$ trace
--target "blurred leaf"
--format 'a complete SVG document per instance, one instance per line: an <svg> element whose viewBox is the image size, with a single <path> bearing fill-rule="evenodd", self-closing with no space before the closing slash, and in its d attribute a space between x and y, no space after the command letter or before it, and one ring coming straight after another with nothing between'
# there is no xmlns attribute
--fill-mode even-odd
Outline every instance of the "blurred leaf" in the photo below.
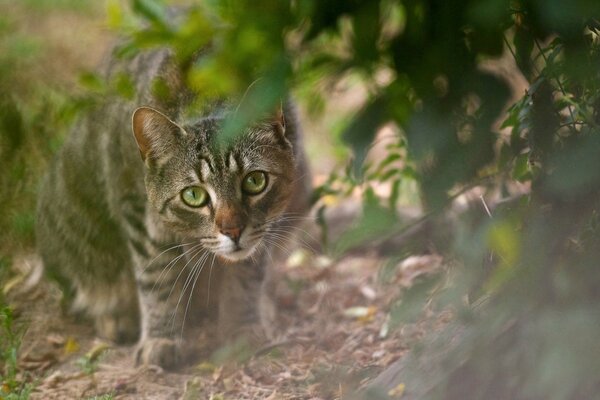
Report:
<svg viewBox="0 0 600 400"><path fill-rule="evenodd" d="M523 182L531 178L529 167L529 154L521 154L515 159L512 174L512 178L520 182Z"/></svg>
<svg viewBox="0 0 600 400"><path fill-rule="evenodd" d="M133 11L141 15L151 22L165 29L168 25L165 9L161 1L157 0L132 0L132 7Z"/></svg>
<svg viewBox="0 0 600 400"><path fill-rule="evenodd" d="M350 125L345 131L342 136L343 140L347 143L351 145L354 152L353 171L356 177L361 177L363 172L363 168L362 164L364 160L369 147L375 135L378 128L385 123L387 118L386 103L384 99L380 97L374 100L359 112Z"/></svg>
<svg viewBox="0 0 600 400"><path fill-rule="evenodd" d="M0 154L7 159L13 156L15 151L21 146L24 138L23 127L23 119L14 100L10 97L0 95L0 145L1 143Z"/></svg>
<svg viewBox="0 0 600 400"><path fill-rule="evenodd" d="M389 199L389 205L390 209L395 210L398 200L400 196L400 190L401 182L399 179L393 181L392 186L391 193Z"/></svg>
<svg viewBox="0 0 600 400"><path fill-rule="evenodd" d="M87 71L79 74L79 84L88 90L101 93L101 92L105 91L107 87L106 82L96 73Z"/></svg>
<svg viewBox="0 0 600 400"><path fill-rule="evenodd" d="M516 61L517 65L524 75L525 77L530 78L532 75L532 63L531 56L534 45L534 39L532 34L522 25L516 25L513 41L515 48Z"/></svg>
<svg viewBox="0 0 600 400"><path fill-rule="evenodd" d="M12 228L17 235L22 241L28 238L33 238L34 234L35 222L35 213L31 210L26 210L28 211L18 212L12 215Z"/></svg>
<svg viewBox="0 0 600 400"><path fill-rule="evenodd" d="M286 88L285 86L286 78L290 72L290 67L286 60L283 59L273 65L273 69L263 78L260 78L256 81L251 83L231 118L227 119L221 133L218 138L223 142L227 142L239 135L243 133L245 128L250 124L273 113L276 108L282 101L286 101Z"/></svg>
<svg viewBox="0 0 600 400"><path fill-rule="evenodd" d="M401 398L405 391L406 387L407 386L403 383L401 383L397 385L392 389L388 392L388 396L392 397L393 398Z"/></svg>
<svg viewBox="0 0 600 400"><path fill-rule="evenodd" d="M131 100L135 97L135 87L131 77L126 73L120 73L115 77L114 81L114 85L117 93L121 96L126 99Z"/></svg>
<svg viewBox="0 0 600 400"><path fill-rule="evenodd" d="M363 3L361 8L354 13L353 29L354 33L353 38L353 48L355 53L354 58L361 64L368 67L378 60L379 56L379 52L376 44L380 36L381 30L380 2L374 1L368 1Z"/></svg>
<svg viewBox="0 0 600 400"><path fill-rule="evenodd" d="M69 337L65 343L64 346L64 353L66 354L70 354L78 352L80 350L80 346L78 342L73 338Z"/></svg>
<svg viewBox="0 0 600 400"><path fill-rule="evenodd" d="M114 29L121 28L125 19L123 9L119 0L107 0L106 12L107 16L107 24L110 28Z"/></svg>
<svg viewBox="0 0 600 400"><path fill-rule="evenodd" d="M554 169L548 178L548 187L555 193L570 197L588 193L597 190L600 186L600 157L598 157L598 151L600 148L600 136L596 134L577 138L569 143L564 151L554 154L551 161ZM576 164L578 168L573 168Z"/></svg>
<svg viewBox="0 0 600 400"><path fill-rule="evenodd" d="M394 211L382 206L379 199L375 195L371 189L368 189L365 194L365 200L363 206L363 212L360 218L354 223L352 227L342 234L335 244L334 249L336 254L342 254L347 250L355 245L362 244L371 240L376 240L390 233L392 229L397 227L398 219Z"/></svg>
<svg viewBox="0 0 600 400"><path fill-rule="evenodd" d="M517 263L522 255L521 251L521 238L519 233L513 224L508 221L500 221L493 224L489 230L487 240L491 253L492 258L498 260L498 265L492 272L483 286L486 292L496 292L518 276L521 267Z"/></svg>
<svg viewBox="0 0 600 400"><path fill-rule="evenodd" d="M518 233L513 225L507 221L501 221L493 224L490 229L488 237L489 248L500 257L502 264L513 268L521 253L520 242Z"/></svg>
<svg viewBox="0 0 600 400"><path fill-rule="evenodd" d="M441 279L440 274L420 277L414 285L402 293L399 300L393 306L391 312L391 326L397 326L400 324L406 324L415 322L423 312L426 304L430 298L431 292L439 283Z"/></svg>
<svg viewBox="0 0 600 400"><path fill-rule="evenodd" d="M373 319L377 311L377 308L373 306L367 307L361 307L357 306L348 308L343 311L343 315L348 318L355 319L365 322Z"/></svg>

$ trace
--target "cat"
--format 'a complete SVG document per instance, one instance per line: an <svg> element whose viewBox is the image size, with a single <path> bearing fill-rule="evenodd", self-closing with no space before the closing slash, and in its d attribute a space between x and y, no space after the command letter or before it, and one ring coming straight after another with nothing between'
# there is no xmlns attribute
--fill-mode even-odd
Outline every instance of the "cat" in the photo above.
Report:
<svg viewBox="0 0 600 400"><path fill-rule="evenodd" d="M269 117L259 119L231 142L223 143L218 138L224 123L235 111L230 102L213 102L199 115L186 115L186 106L197 100L186 87L168 49L145 51L129 61L110 60L104 68L104 77L109 81L120 74L129 76L136 90L135 98L128 100L116 96L103 98L77 122L47 173L39 193L36 228L37 246L47 275L59 283L72 310L86 313L93 318L97 335L118 343L138 342L136 360L138 364L153 364L168 368L176 368L182 357L181 331L186 321L216 320L218 337L227 343L241 339L252 344L273 336L275 306L269 289L273 284L273 252L278 249L294 221L307 210L310 187L310 174L302 143L302 136L292 101L286 101Z"/></svg>

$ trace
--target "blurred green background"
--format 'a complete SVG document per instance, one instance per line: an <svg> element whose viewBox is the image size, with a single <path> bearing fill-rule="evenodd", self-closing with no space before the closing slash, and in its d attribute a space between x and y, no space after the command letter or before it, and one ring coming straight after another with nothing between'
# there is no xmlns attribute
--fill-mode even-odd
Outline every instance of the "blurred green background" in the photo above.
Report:
<svg viewBox="0 0 600 400"><path fill-rule="evenodd" d="M83 69L93 68L105 51L111 34L102 24L103 6L97 2L85 1L0 1L0 156L1 164L0 181L3 188L0 192L0 229L2 233L0 241L0 253L3 259L32 246L37 187L45 167L63 139L78 108L76 98L84 93L77 80Z"/></svg>

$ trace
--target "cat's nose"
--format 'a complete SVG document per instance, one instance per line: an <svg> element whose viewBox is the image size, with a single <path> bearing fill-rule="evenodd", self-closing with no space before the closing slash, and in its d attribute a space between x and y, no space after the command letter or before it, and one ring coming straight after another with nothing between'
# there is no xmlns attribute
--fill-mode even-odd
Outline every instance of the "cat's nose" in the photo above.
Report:
<svg viewBox="0 0 600 400"><path fill-rule="evenodd" d="M241 226L229 227L222 227L220 230L221 233L226 236L233 240L236 244L239 241L241 234L245 227L244 225L239 225Z"/></svg>

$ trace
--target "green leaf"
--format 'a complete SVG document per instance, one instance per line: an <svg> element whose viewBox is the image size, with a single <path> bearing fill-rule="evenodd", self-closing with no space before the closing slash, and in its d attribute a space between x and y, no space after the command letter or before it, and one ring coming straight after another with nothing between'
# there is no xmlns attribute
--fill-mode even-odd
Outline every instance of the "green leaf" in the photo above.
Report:
<svg viewBox="0 0 600 400"><path fill-rule="evenodd" d="M114 79L114 85L115 89L118 94L126 99L130 100L134 98L136 93L135 92L135 87L133 82L130 76L126 73L119 73Z"/></svg>
<svg viewBox="0 0 600 400"><path fill-rule="evenodd" d="M165 28L169 25L167 23L166 11L163 4L156 0L133 0L132 7L133 11L142 16L154 24L158 25Z"/></svg>
<svg viewBox="0 0 600 400"><path fill-rule="evenodd" d="M100 92L104 92L107 86L105 81L96 73L87 71L80 74L79 78L79 82L82 86L91 91Z"/></svg>
<svg viewBox="0 0 600 400"><path fill-rule="evenodd" d="M361 178L363 173L363 163L368 149L372 142L379 127L384 124L387 117L386 106L386 102L382 97L378 97L360 111L342 135L342 139L351 146L354 152L354 157L352 165L352 170L357 178Z"/></svg>
<svg viewBox="0 0 600 400"><path fill-rule="evenodd" d="M378 240L387 235L397 228L399 221L397 216L394 211L382 206L379 199L370 187L365 192L363 202L363 213L354 223L352 227L345 232L336 242L334 248L336 254L342 254L346 251L354 246L363 244L374 240Z"/></svg>
<svg viewBox="0 0 600 400"><path fill-rule="evenodd" d="M390 209L395 210L400 194L400 189L401 181L402 180L398 179L394 181L393 181L391 189L391 191L389 199L389 205Z"/></svg>
<svg viewBox="0 0 600 400"><path fill-rule="evenodd" d="M515 30L514 41L516 61L517 65L524 75L525 77L530 78L532 73L532 68L531 55L534 45L534 40L532 34L521 25L517 25Z"/></svg>
<svg viewBox="0 0 600 400"><path fill-rule="evenodd" d="M23 128L23 118L12 96L0 96L0 145L0 154L6 157L10 157L14 155L16 150L20 148L23 144L23 139L24 135Z"/></svg>
<svg viewBox="0 0 600 400"><path fill-rule="evenodd" d="M522 154L515 158L512 174L512 178L520 182L523 182L531 178L530 170L529 165L529 154Z"/></svg>
<svg viewBox="0 0 600 400"><path fill-rule="evenodd" d="M378 166L375 175L376 176L382 172L385 168L395 161L399 160L403 157L400 154L396 153L391 153L386 156L386 157Z"/></svg>
<svg viewBox="0 0 600 400"><path fill-rule="evenodd" d="M378 178L380 182L385 182L394 177L400 175L401 171L399 168L390 168L390 169L383 173L379 174Z"/></svg>
<svg viewBox="0 0 600 400"><path fill-rule="evenodd" d="M400 299L393 307L391 311L391 326L396 326L401 323L403 324L416 322L423 311L427 302L430 298L432 290L438 285L441 280L441 274L436 274L419 279L414 285L402 293Z"/></svg>

